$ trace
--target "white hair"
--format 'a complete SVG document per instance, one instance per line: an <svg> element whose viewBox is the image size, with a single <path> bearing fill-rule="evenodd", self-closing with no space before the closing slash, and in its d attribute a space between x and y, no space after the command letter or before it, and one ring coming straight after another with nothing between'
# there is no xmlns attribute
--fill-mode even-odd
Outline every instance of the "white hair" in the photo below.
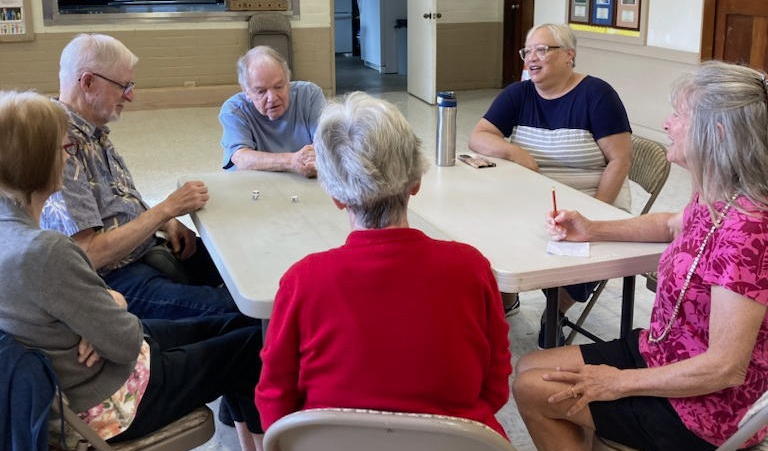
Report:
<svg viewBox="0 0 768 451"><path fill-rule="evenodd" d="M526 36L527 41L533 34L540 29L545 29L549 31L558 46L565 50L571 50L576 51L577 43L577 38L569 26L564 24L558 24L546 23L544 24L536 25L529 30ZM575 67L575 56L573 59L572 66Z"/></svg>
<svg viewBox="0 0 768 451"><path fill-rule="evenodd" d="M106 71L116 66L126 65L131 69L138 63L138 57L133 53L121 42L113 37L102 34L79 34L66 45L61 54L59 76L60 86L70 86L78 81L83 72L101 72Z"/></svg>
<svg viewBox="0 0 768 451"><path fill-rule="evenodd" d="M238 82L242 89L246 90L248 83L248 69L251 64L259 60L267 59L279 65L285 74L286 81L290 81L291 75L291 71L285 58L278 52L269 46L261 45L252 48L244 55L239 58L237 62L237 70Z"/></svg>
<svg viewBox="0 0 768 451"><path fill-rule="evenodd" d="M315 135L314 143L319 180L327 192L335 199L345 204L355 215L358 222L367 228L382 228L394 224L405 217L410 190L419 182L427 167L426 159L420 152L421 142L397 108L389 102L374 98L362 92L353 92L340 101L329 104L322 113Z"/></svg>
<svg viewBox="0 0 768 451"><path fill-rule="evenodd" d="M713 202L725 200L735 194L743 194L759 206L768 207L768 98L768 85L764 74L750 68L718 61L709 61L701 64L694 73L684 75L676 81L672 91L672 102L674 106L690 112L690 122L686 158L696 190L700 193L702 201L712 208Z"/></svg>

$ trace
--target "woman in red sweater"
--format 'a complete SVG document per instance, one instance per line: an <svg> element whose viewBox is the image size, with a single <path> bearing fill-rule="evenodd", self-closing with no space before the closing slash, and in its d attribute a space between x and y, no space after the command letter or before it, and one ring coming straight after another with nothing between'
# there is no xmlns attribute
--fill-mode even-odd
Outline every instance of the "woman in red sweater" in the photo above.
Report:
<svg viewBox="0 0 768 451"><path fill-rule="evenodd" d="M344 246L310 255L293 265L282 278L262 354L263 367L255 398L265 430L282 416L306 408L343 407L440 414L467 418L482 422L504 435L494 415L509 398L508 379L511 373L509 345L498 287L488 262L477 250L463 243L433 240L420 231L409 227L406 210L409 198L418 192L421 176L428 165L419 150L420 142L396 106L357 91L324 111L314 139L319 180L338 208L347 210L352 230Z"/></svg>

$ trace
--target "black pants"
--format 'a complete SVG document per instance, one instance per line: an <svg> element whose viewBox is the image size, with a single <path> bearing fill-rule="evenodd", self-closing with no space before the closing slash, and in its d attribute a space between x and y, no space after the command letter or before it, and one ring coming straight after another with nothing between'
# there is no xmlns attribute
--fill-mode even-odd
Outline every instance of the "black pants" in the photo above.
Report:
<svg viewBox="0 0 768 451"><path fill-rule="evenodd" d="M110 441L118 441L138 438L165 426L204 404L212 401L223 395L221 406L229 410L236 421L245 421L250 431L256 433L261 433L259 416L254 404L254 388L260 375L261 365L259 354L262 344L261 322L238 314L228 314L215 316L177 320L143 320L146 339L150 346L150 379L135 418L128 429Z"/></svg>
<svg viewBox="0 0 768 451"><path fill-rule="evenodd" d="M630 447L646 451L688 450L703 451L714 451L716 447L688 430L667 398L648 396L631 396L612 401L594 401L588 404L598 435ZM639 351L638 337L641 329L637 329L623 338L603 343L595 343L579 346L585 363L593 365L605 364L621 369L647 368L646 363Z"/></svg>

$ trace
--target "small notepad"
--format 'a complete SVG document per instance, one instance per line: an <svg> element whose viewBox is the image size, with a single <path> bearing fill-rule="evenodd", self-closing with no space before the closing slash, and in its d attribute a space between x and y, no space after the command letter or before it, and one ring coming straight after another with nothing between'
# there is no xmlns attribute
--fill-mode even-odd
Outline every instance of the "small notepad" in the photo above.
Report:
<svg viewBox="0 0 768 451"><path fill-rule="evenodd" d="M590 257L590 242L576 242L554 241L548 241L546 252L549 254L564 256L585 257Z"/></svg>

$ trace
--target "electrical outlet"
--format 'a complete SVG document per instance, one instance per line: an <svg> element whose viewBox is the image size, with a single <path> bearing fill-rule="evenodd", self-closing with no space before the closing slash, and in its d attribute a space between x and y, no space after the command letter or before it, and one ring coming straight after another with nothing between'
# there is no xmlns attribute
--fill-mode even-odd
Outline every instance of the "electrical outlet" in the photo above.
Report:
<svg viewBox="0 0 768 451"><path fill-rule="evenodd" d="M186 88L192 88L196 87L196 81L185 81L182 85Z"/></svg>

